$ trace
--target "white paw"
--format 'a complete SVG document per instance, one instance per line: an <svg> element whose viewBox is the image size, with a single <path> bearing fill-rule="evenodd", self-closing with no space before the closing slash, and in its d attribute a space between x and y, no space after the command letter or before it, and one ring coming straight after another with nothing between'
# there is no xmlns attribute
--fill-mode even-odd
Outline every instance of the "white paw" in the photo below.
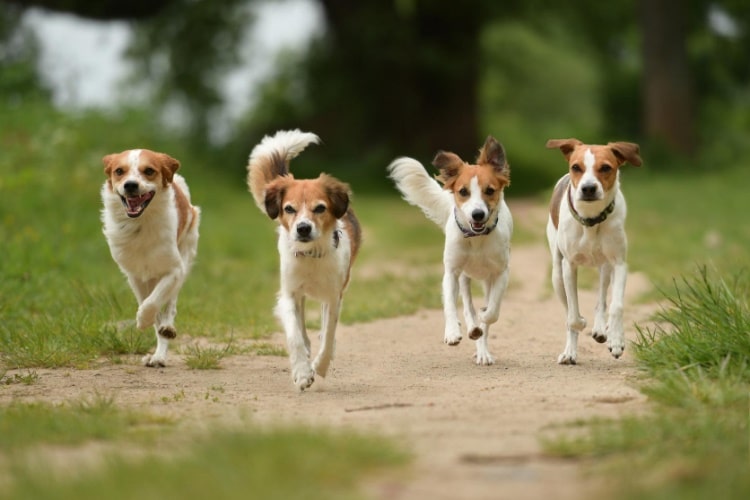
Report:
<svg viewBox="0 0 750 500"><path fill-rule="evenodd" d="M323 359L319 354L312 363L313 371L323 377L325 377L329 368L331 359L327 358Z"/></svg>
<svg viewBox="0 0 750 500"><path fill-rule="evenodd" d="M612 335L608 343L608 348L612 355L615 359L619 359L622 355L625 349L624 341L622 335L618 336Z"/></svg>
<svg viewBox="0 0 750 500"><path fill-rule="evenodd" d="M480 322L490 325L496 323L499 317L499 311L495 310L488 312L488 308L482 308L479 315Z"/></svg>
<svg viewBox="0 0 750 500"><path fill-rule="evenodd" d="M306 363L301 363L293 368L293 380L296 387L301 391L303 391L308 388L313 384L314 380L314 371L310 365Z"/></svg>
<svg viewBox="0 0 750 500"><path fill-rule="evenodd" d="M491 355L488 351L480 352L478 351L474 356L477 365L486 366L493 365L496 361L495 357Z"/></svg>
<svg viewBox="0 0 750 500"><path fill-rule="evenodd" d="M453 346L459 344L462 339L459 328L454 328L452 329L446 328L444 338L444 343Z"/></svg>
<svg viewBox="0 0 750 500"><path fill-rule="evenodd" d="M147 367L166 367L166 361L165 357L148 354L142 358L142 363Z"/></svg>
<svg viewBox="0 0 750 500"><path fill-rule="evenodd" d="M575 353L564 352L559 355L558 360L558 364L565 365L576 365L577 354Z"/></svg>
<svg viewBox="0 0 750 500"><path fill-rule="evenodd" d="M137 314L136 321L138 329L144 329L153 326L155 323L158 312L158 307L147 303L143 303L138 309Z"/></svg>

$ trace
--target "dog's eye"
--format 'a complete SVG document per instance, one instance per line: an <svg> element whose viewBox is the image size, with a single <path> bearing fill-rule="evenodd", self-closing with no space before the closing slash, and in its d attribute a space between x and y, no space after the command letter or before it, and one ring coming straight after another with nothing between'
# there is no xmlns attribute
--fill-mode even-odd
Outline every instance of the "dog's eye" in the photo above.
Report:
<svg viewBox="0 0 750 500"><path fill-rule="evenodd" d="M290 205L286 205L284 208L285 213L290 214L295 214L296 212L296 211L293 206Z"/></svg>
<svg viewBox="0 0 750 500"><path fill-rule="evenodd" d="M116 168L114 172L116 176L121 176L125 173L123 168Z"/></svg>
<svg viewBox="0 0 750 500"><path fill-rule="evenodd" d="M325 205L323 204L319 204L313 209L313 213L318 214L324 213L326 209Z"/></svg>
<svg viewBox="0 0 750 500"><path fill-rule="evenodd" d="M489 187L485 189L485 194L488 196L493 196L496 191L493 187Z"/></svg>
<svg viewBox="0 0 750 500"><path fill-rule="evenodd" d="M612 171L612 167L610 165L606 164L605 164L601 166L599 170L602 173L608 173Z"/></svg>
<svg viewBox="0 0 750 500"><path fill-rule="evenodd" d="M149 176L151 176L155 174L156 172L153 168L149 167L146 167L143 171L144 175Z"/></svg>
<svg viewBox="0 0 750 500"><path fill-rule="evenodd" d="M583 171L579 164L574 164L571 168L572 171L577 173L581 173Z"/></svg>
<svg viewBox="0 0 750 500"><path fill-rule="evenodd" d="M468 197L469 195L469 190L466 188L461 188L458 192L460 196L464 197Z"/></svg>

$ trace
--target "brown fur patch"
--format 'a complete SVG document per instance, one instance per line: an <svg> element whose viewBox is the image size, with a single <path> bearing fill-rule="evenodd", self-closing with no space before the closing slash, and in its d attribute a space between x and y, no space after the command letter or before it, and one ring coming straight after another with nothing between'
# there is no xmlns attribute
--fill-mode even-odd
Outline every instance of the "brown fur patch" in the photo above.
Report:
<svg viewBox="0 0 750 500"><path fill-rule="evenodd" d="M183 234L183 232L186 228L188 217L192 210L193 220L195 217L195 213L186 195L179 186L178 184L171 184L174 191L174 195L175 203L178 215L178 220L177 237Z"/></svg>
<svg viewBox="0 0 750 500"><path fill-rule="evenodd" d="M570 184L570 178L569 174L565 174L557 183L554 189L550 203L549 208L550 215L554 226L557 230L559 222L559 213L562 199Z"/></svg>

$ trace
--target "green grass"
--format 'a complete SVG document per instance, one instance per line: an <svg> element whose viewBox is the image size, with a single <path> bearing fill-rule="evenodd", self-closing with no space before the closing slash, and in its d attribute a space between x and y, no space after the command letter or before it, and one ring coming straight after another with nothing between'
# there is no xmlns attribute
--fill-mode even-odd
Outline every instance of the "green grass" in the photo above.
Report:
<svg viewBox="0 0 750 500"><path fill-rule="evenodd" d="M746 498L750 495L750 478L747 474L750 454L750 322L750 277L744 272L728 282L702 268L676 284L674 290L667 295L668 305L657 315L654 327L640 328L635 350L638 365L644 373L643 389L653 403L653 412L646 416L591 422L577 438L561 438L547 443L549 452L560 455L595 458L604 475L613 479L608 481L608 497L625 499Z"/></svg>
<svg viewBox="0 0 750 500"><path fill-rule="evenodd" d="M364 477L383 472L405 462L407 456L379 440L348 433L334 434L322 431L284 429L270 432L259 432L250 430L220 431L196 440L190 444L173 440L161 443L169 446L174 453L170 459L151 453L136 460L113 454L100 462L95 471L79 471L71 477L63 479L52 468L38 463L34 470L26 466L16 466L10 490L2 497L9 499L45 498L50 499L101 499L104 491L108 499L158 499L162 498L199 499L211 498L234 499L258 498L267 499L347 499L362 498L355 487Z"/></svg>

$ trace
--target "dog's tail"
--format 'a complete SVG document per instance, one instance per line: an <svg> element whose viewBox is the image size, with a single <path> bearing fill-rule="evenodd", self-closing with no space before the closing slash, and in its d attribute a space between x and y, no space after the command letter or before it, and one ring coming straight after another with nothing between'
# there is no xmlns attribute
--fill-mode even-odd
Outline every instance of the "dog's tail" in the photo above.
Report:
<svg viewBox="0 0 750 500"><path fill-rule="evenodd" d="M249 157L247 181L248 187L258 207L265 213L265 189L267 184L280 176L285 176L289 174L289 162L312 143L318 144L320 140L316 134L305 132L296 129L287 131L279 131L273 136L266 136L254 148Z"/></svg>
<svg viewBox="0 0 750 500"><path fill-rule="evenodd" d="M421 163L414 159L406 157L402 157L393 161L387 168L390 177L407 202L420 208L428 218L432 220L443 228L451 215L453 204L451 193L443 189L439 183L429 175Z"/></svg>

